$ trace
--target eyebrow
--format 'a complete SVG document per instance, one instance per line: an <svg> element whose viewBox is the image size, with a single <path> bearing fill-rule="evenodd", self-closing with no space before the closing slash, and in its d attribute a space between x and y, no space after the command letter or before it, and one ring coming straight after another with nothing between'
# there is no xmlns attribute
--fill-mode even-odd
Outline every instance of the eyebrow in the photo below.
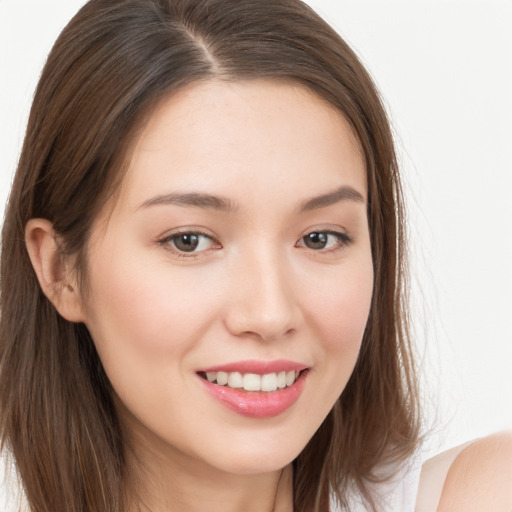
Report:
<svg viewBox="0 0 512 512"><path fill-rule="evenodd" d="M349 200L366 204L366 202L362 194L352 187L344 185L330 192L313 197L303 202L299 209L299 213L327 207L342 201Z"/></svg>
<svg viewBox="0 0 512 512"><path fill-rule="evenodd" d="M186 193L173 192L168 194L158 195L142 203L138 208L144 208L159 205L173 205L189 207L194 207L229 212L233 212L238 209L238 205L230 199L205 193L192 192Z"/></svg>
<svg viewBox="0 0 512 512"><path fill-rule="evenodd" d="M177 192L173 192L168 194L158 195L153 197L143 202L137 209L141 208L145 208L157 205L173 205L206 209L210 209L230 213L238 210L238 204L227 198L204 193L194 192L183 193ZM342 201L347 200L355 201L365 204L366 202L363 196L356 190L349 186L342 186L334 190L308 199L301 203L298 210L299 213L327 207Z"/></svg>

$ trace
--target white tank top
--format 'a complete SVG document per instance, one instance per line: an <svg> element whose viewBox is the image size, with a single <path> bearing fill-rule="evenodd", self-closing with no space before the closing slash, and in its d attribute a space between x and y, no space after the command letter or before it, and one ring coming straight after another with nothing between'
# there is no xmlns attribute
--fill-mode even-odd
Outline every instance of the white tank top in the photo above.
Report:
<svg viewBox="0 0 512 512"><path fill-rule="evenodd" d="M457 457L472 442L468 442L435 456L422 465L419 457L415 457L404 464L391 480L369 487L375 499L379 512L436 512L439 504L445 480L452 463ZM367 512L367 509L355 493L349 500L351 512ZM333 502L331 506L331 512L340 512Z"/></svg>

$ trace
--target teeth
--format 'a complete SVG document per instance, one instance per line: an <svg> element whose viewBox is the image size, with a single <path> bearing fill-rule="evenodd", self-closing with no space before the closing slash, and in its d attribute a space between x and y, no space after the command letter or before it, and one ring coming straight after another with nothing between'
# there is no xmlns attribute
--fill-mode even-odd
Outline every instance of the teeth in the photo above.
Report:
<svg viewBox="0 0 512 512"><path fill-rule="evenodd" d="M226 385L228 382L228 373L224 372L217 372L217 376L215 380L217 381L217 384L222 385Z"/></svg>
<svg viewBox="0 0 512 512"><path fill-rule="evenodd" d="M254 374L245 374L243 377L243 388L248 391L260 391L261 389L261 382L262 380L260 375Z"/></svg>
<svg viewBox="0 0 512 512"><path fill-rule="evenodd" d="M242 388L243 386L243 378L241 373L236 372L232 372L228 374L228 386L232 388Z"/></svg>
<svg viewBox="0 0 512 512"><path fill-rule="evenodd" d="M275 391L277 388L277 375L274 373L270 374L266 374L262 376L261 381L261 390L264 391Z"/></svg>
<svg viewBox="0 0 512 512"><path fill-rule="evenodd" d="M273 373L261 375L249 373L243 374L236 372L207 372L206 377L209 382L223 386L227 385L229 387L237 389L242 388L247 391L261 391L270 392L290 386L294 383L301 372L295 371L291 371L287 372L283 371L278 373Z"/></svg>

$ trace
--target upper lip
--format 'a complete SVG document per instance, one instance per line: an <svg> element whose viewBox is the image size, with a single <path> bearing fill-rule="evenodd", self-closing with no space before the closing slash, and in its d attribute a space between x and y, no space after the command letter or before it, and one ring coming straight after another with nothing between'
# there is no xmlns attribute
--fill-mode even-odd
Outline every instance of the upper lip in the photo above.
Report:
<svg viewBox="0 0 512 512"><path fill-rule="evenodd" d="M250 373L261 375L273 373L278 373L284 371L301 371L309 367L308 365L294 361L280 359L282 360L272 360L268 361L258 360L246 360L218 365L205 368L201 368L198 372L224 372L229 373L234 372L238 372L243 374Z"/></svg>

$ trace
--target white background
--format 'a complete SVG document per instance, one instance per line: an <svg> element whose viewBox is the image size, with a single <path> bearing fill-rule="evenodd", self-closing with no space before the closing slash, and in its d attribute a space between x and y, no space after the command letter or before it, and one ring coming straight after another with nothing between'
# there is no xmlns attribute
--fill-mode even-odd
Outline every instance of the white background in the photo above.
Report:
<svg viewBox="0 0 512 512"><path fill-rule="evenodd" d="M396 134L410 213L413 314L426 403L426 424L432 427L426 453L512 426L512 105L512 0L429 0L379 1L312 0L308 2L346 38L367 66L385 98ZM80 0L0 0L0 203L4 205L22 140L31 99L44 60L60 30L84 2Z"/></svg>

